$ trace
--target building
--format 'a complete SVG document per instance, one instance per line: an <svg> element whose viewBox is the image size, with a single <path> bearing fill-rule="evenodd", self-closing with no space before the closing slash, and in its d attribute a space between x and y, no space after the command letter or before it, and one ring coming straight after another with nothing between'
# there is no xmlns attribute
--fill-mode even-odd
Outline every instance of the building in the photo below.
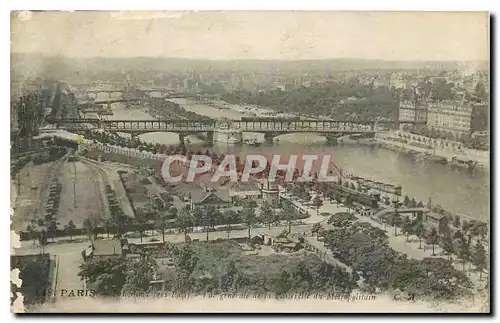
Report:
<svg viewBox="0 0 500 323"><path fill-rule="evenodd" d="M182 207L187 204L191 209L209 204L217 208L225 208L231 206L232 199L229 193L229 189L218 183L210 182L204 175L205 179L198 178L196 182L186 183L181 183L175 187L172 193L178 196L184 205L178 205L178 207Z"/></svg>
<svg viewBox="0 0 500 323"><path fill-rule="evenodd" d="M408 121L418 123L426 123L427 121L428 110L427 103L422 103L413 101L405 101L400 103L399 112L399 121Z"/></svg>
<svg viewBox="0 0 500 323"><path fill-rule="evenodd" d="M252 177L249 177L249 181L245 182L239 181L232 186L229 190L229 196L232 197L248 198L249 197L260 198L262 194L260 187L260 183Z"/></svg>
<svg viewBox="0 0 500 323"><path fill-rule="evenodd" d="M223 190L219 191L207 188L204 190L198 190L190 193L190 203L192 210L196 207L202 207L206 205L211 205L217 208L226 208L231 206L232 200L227 190Z"/></svg>
<svg viewBox="0 0 500 323"><path fill-rule="evenodd" d="M434 102L429 105L427 116L427 127L434 130L452 134L457 137L465 135L469 135L473 132L479 130L486 130L484 129L474 129L478 128L486 126L486 121L480 122L478 118L485 118L476 112L485 108L485 104L470 103L466 103L462 101L442 101L440 102Z"/></svg>

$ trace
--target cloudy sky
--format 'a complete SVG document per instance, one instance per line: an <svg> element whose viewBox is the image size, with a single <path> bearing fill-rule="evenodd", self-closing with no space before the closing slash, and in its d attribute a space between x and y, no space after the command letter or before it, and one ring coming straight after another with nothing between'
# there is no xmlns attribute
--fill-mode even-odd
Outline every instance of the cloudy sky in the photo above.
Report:
<svg viewBox="0 0 500 323"><path fill-rule="evenodd" d="M15 52L31 53L35 52L73 57L124 57L143 56L212 59L300 59L355 58L397 60L489 60L488 33L488 13L464 13L343 12L269 12L125 12L90 12L19 12L12 15L11 29L12 35L11 50Z"/></svg>

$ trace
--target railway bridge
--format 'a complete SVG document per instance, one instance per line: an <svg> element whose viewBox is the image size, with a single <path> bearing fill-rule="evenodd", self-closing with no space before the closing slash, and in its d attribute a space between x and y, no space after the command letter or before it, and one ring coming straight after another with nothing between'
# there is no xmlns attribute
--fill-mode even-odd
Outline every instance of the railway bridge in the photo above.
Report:
<svg viewBox="0 0 500 323"><path fill-rule="evenodd" d="M128 133L133 136L153 132L168 132L177 133L182 141L185 136L193 134L205 134L209 138L219 142L237 143L241 141L243 132L263 133L266 141L271 141L276 137L283 134L298 133L314 133L324 135L328 140L347 135L360 134L369 137L374 135L381 125L392 127L398 127L399 121L382 122L372 121L323 120L285 120L265 118L255 118L251 120L190 120L182 119L178 120L170 119L140 120L113 120L91 119L70 119L58 120L56 123L59 128L79 130L83 128L87 129L89 125L108 132L115 132Z"/></svg>

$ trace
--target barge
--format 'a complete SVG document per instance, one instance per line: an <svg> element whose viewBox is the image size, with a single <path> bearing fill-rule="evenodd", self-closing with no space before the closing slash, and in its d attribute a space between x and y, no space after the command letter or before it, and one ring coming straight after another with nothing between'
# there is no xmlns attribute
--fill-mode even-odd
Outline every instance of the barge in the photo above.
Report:
<svg viewBox="0 0 500 323"><path fill-rule="evenodd" d="M450 164L453 167L461 168L465 168L471 170L472 170L476 167L478 163L477 161L469 160L464 160L459 158L455 156L455 157L452 158Z"/></svg>
<svg viewBox="0 0 500 323"><path fill-rule="evenodd" d="M370 189L395 195L400 196L402 195L402 189L401 185L395 185L381 182L375 181L361 177L358 176L348 175L348 178L356 182L363 187L367 189Z"/></svg>

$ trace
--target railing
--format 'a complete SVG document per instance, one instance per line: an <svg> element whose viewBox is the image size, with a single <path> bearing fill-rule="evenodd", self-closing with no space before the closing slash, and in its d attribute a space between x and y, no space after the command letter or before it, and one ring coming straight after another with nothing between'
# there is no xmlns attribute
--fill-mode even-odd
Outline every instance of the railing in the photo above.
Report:
<svg viewBox="0 0 500 323"><path fill-rule="evenodd" d="M372 133L376 131L375 122L371 121L347 121L325 120L276 121L255 119L251 121L236 120L232 120L228 128L242 131L288 133L294 132L347 133ZM216 122L210 121L178 120L110 120L88 119L67 119L58 121L62 124L87 123L94 124L105 130L114 131L201 131L212 131L216 130L217 126Z"/></svg>
<svg viewBox="0 0 500 323"><path fill-rule="evenodd" d="M142 122L105 122L105 121L100 123L103 130L114 131L118 131L123 130L128 131L132 130L137 131L213 131L215 128L213 124L202 123L196 122L164 122L160 121Z"/></svg>

